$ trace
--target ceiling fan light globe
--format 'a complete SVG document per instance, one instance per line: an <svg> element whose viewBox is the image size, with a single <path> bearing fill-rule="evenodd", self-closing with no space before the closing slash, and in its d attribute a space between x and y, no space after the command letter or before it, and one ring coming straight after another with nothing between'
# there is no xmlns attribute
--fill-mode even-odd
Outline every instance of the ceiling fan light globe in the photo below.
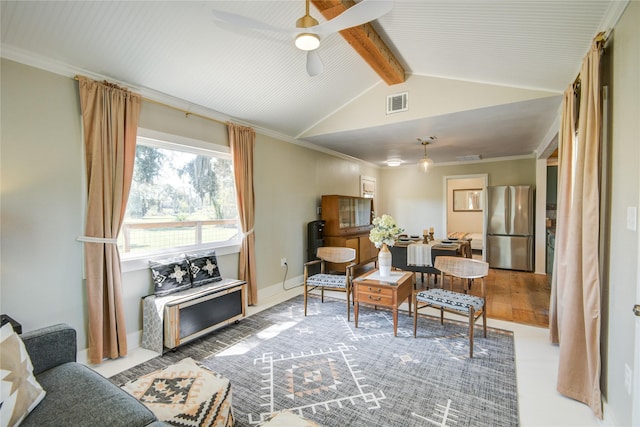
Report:
<svg viewBox="0 0 640 427"><path fill-rule="evenodd" d="M431 159L425 156L424 158L420 159L419 163L418 161L418 166L419 170L425 173L428 171L433 162Z"/></svg>
<svg viewBox="0 0 640 427"><path fill-rule="evenodd" d="M295 42L296 47L301 50L306 51L310 51L314 50L318 48L320 44L320 39L316 34L308 33L301 33L296 37Z"/></svg>

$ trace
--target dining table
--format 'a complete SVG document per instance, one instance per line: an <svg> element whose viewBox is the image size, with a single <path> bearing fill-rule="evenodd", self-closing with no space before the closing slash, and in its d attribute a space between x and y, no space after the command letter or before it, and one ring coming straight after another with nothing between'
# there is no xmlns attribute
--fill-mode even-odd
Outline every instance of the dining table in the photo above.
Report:
<svg viewBox="0 0 640 427"><path fill-rule="evenodd" d="M422 238L410 238L408 239L401 239L389 248L392 254L392 267L401 270L421 273L422 282L424 282L424 274L435 274L435 284L440 271L433 267L436 257L441 256L459 256L471 258L472 253L471 251L470 240L460 240L438 239L425 243ZM423 259L424 254L430 251L430 259ZM409 253L410 250L414 251L412 257ZM416 258L415 253L421 254ZM409 246L415 246L410 249Z"/></svg>

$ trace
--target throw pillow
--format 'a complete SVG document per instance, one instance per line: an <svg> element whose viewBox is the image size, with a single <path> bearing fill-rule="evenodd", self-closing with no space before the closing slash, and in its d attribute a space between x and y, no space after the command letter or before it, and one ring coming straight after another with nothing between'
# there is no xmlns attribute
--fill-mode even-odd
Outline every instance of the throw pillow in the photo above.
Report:
<svg viewBox="0 0 640 427"><path fill-rule="evenodd" d="M32 364L23 342L13 330L12 325L8 323L0 328L0 375L2 383L0 409L0 426L16 426L42 401L46 393L34 377Z"/></svg>
<svg viewBox="0 0 640 427"><path fill-rule="evenodd" d="M190 358L185 358L177 363L160 370L150 373L123 385L122 388L148 407L161 420L171 425L209 427L233 427L232 399L231 388L229 380L199 364Z"/></svg>
<svg viewBox="0 0 640 427"><path fill-rule="evenodd" d="M157 295L164 295L190 288L192 285L187 262L185 256L181 256L155 261L149 261L149 267L151 271L154 284L154 293Z"/></svg>
<svg viewBox="0 0 640 427"><path fill-rule="evenodd" d="M213 250L208 252L196 254L188 254L187 258L191 275L191 279L194 287L203 285L222 280L218 266L215 250Z"/></svg>

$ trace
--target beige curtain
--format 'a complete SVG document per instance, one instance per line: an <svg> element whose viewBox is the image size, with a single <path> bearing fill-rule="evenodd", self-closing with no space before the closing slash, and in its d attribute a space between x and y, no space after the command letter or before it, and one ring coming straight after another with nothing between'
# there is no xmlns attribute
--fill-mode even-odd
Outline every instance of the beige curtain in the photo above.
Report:
<svg viewBox="0 0 640 427"><path fill-rule="evenodd" d="M601 49L601 42L594 42L582 66L580 74L580 104L577 135L575 131L575 111L576 97L572 86L565 92L559 144L559 170L556 248L552 284L550 323L551 341L559 344L560 354L557 389L561 394L588 404L596 416L602 419L602 405L600 385L601 362L600 351L601 300L599 274L599 194L601 111L599 70Z"/></svg>
<svg viewBox="0 0 640 427"><path fill-rule="evenodd" d="M257 305L257 293L254 226L255 218L254 185L253 181L255 132L252 128L228 123L229 141L232 153L239 217L243 235L239 261L239 279L246 281L248 289L248 305Z"/></svg>
<svg viewBox="0 0 640 427"><path fill-rule="evenodd" d="M79 90L85 141L87 184L87 216L84 240L86 284L88 304L88 359L92 364L101 363L104 358L115 358L127 354L126 333L122 300L120 260L116 242L125 211L132 178L135 155L137 128L142 97L105 82L101 83L79 76Z"/></svg>

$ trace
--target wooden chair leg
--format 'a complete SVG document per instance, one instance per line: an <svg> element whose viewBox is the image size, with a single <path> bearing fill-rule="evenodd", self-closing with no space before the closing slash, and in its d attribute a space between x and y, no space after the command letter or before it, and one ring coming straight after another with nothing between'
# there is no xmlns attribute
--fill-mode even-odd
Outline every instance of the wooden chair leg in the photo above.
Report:
<svg viewBox="0 0 640 427"><path fill-rule="evenodd" d="M473 306L470 306L469 311L469 354L470 358L473 358L473 346L474 326L474 317L475 311Z"/></svg>
<svg viewBox="0 0 640 427"><path fill-rule="evenodd" d="M350 291L348 287L346 289L346 294L347 318L348 323L350 320Z"/></svg>
<svg viewBox="0 0 640 427"><path fill-rule="evenodd" d="M304 297L304 316L307 316L307 284L305 280L304 287L304 293L303 291Z"/></svg>
<svg viewBox="0 0 640 427"><path fill-rule="evenodd" d="M441 317L440 315L441 321L441 325L443 324L444 316L444 311L442 307L441 306L440 311Z"/></svg>
<svg viewBox="0 0 640 427"><path fill-rule="evenodd" d="M321 302L324 303L324 288L321 288Z"/></svg>
<svg viewBox="0 0 640 427"><path fill-rule="evenodd" d="M485 305L483 308L483 314L482 312L483 320L483 324L484 338L488 337L487 336L487 331L486 312L486 303L485 301Z"/></svg>
<svg viewBox="0 0 640 427"><path fill-rule="evenodd" d="M416 293L414 292L412 296L412 298L414 305L414 319L413 317L414 338L416 338L417 323L418 309L418 303L416 299Z"/></svg>

